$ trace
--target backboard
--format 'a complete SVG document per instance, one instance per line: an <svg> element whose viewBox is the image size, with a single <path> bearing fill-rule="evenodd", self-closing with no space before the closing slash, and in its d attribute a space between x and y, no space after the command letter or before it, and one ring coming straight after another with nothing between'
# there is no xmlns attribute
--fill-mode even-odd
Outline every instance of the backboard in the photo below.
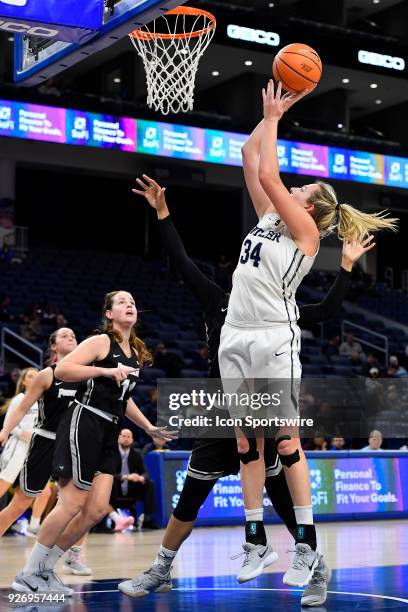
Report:
<svg viewBox="0 0 408 612"><path fill-rule="evenodd" d="M104 24L101 30L92 38L82 45L78 43L54 42L48 39L42 39L25 35L15 34L14 65L14 81L24 86L34 86L42 83L98 52L112 45L135 29L152 21L167 11L185 3L187 0L105 0Z"/></svg>

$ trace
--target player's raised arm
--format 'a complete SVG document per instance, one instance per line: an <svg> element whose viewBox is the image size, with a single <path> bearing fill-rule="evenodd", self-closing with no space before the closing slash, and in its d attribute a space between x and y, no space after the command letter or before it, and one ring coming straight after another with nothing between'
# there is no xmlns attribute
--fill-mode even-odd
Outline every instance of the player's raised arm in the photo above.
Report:
<svg viewBox="0 0 408 612"><path fill-rule="evenodd" d="M270 212L275 212L273 204L264 190L259 179L259 173L260 151L264 128L264 119L256 127L249 137L247 141L242 148L242 152L243 166L246 185L256 212L259 218Z"/></svg>
<svg viewBox="0 0 408 612"><path fill-rule="evenodd" d="M202 272L187 253L169 212L165 195L165 188L160 187L154 180L146 175L143 175L143 179L136 179L140 189L132 189L133 192L144 197L152 208L156 210L159 223L159 228L164 247L169 257L171 264L185 284L197 298L202 309L207 312L213 309L220 301L225 299L225 292Z"/></svg>
<svg viewBox="0 0 408 612"><path fill-rule="evenodd" d="M268 196L274 204L276 210L290 230L292 237L306 255L315 255L319 241L319 233L315 223L307 209L298 205L297 201L293 199L280 178L277 148L277 134L279 121L285 112L296 102L306 95L307 91L297 94L286 94L282 96L282 87L280 82L275 93L273 81L269 80L267 91L263 90L264 112L265 123L261 147L259 170L259 179L262 186Z"/></svg>

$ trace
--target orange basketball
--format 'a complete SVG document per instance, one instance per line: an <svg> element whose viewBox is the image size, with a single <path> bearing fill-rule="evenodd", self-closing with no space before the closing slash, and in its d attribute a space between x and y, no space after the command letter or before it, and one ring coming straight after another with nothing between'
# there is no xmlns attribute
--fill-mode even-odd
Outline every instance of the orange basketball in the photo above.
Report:
<svg viewBox="0 0 408 612"><path fill-rule="evenodd" d="M307 45L299 43L292 43L281 49L276 56L273 65L273 75L276 80L281 82L284 89L290 92L297 93L313 86L320 81L322 73L322 63L319 56L316 51Z"/></svg>

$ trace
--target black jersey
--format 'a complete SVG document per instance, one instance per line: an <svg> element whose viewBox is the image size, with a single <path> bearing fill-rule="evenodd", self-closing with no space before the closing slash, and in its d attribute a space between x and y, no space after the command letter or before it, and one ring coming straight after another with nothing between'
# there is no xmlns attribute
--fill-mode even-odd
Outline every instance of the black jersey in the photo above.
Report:
<svg viewBox="0 0 408 612"><path fill-rule="evenodd" d="M38 417L36 425L37 428L56 433L59 424L63 415L68 408L70 403L74 400L78 387L78 383L68 382L61 381L55 377L55 371L56 365L51 366L53 376L51 386L43 394L38 403Z"/></svg>
<svg viewBox="0 0 408 612"><path fill-rule="evenodd" d="M159 222L159 226L164 246L169 256L171 263L185 284L192 292L198 300L203 312L209 349L209 377L214 378L220 378L220 373L218 359L221 329L224 324L228 308L229 294L205 276L186 252L183 244L170 216ZM348 290L351 276L349 272L341 268L334 283L322 303L300 306L298 324L300 326L324 321L335 315L339 310Z"/></svg>
<svg viewBox="0 0 408 612"><path fill-rule="evenodd" d="M134 368L136 371L128 376L119 387L115 380L105 377L100 377L81 382L78 388L75 399L81 404L89 406L106 412L115 416L123 417L126 409L126 405L136 384L139 374L139 362L135 351L132 347L132 354L130 358L126 356L124 352L117 342L110 338L110 347L108 355L102 361L95 361L92 365L96 367L111 368L119 368L125 366Z"/></svg>

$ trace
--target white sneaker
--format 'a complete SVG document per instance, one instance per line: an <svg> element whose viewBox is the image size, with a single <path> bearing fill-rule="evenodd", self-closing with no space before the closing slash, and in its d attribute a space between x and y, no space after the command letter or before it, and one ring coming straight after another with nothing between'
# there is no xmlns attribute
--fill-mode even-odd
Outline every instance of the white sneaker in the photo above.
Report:
<svg viewBox="0 0 408 612"><path fill-rule="evenodd" d="M68 552L62 570L64 574L67 574L83 576L88 576L92 574L92 569L86 566L80 551L77 547L72 547Z"/></svg>
<svg viewBox="0 0 408 612"><path fill-rule="evenodd" d="M22 593L31 593L35 594L40 593L48 593L50 592L48 580L44 580L41 575L36 573L32 574L28 574L20 573L15 578L12 584L12 590Z"/></svg>
<svg viewBox="0 0 408 612"><path fill-rule="evenodd" d="M233 556L232 559L238 558L241 555L245 555L242 567L237 577L238 583L243 583L252 579L260 575L264 569L273 563L278 559L277 553L273 551L272 547L268 544L266 546L262 545L257 545L250 543L244 543L242 546L244 552Z"/></svg>
<svg viewBox="0 0 408 612"><path fill-rule="evenodd" d="M313 550L308 544L301 543L297 543L295 547L295 555L290 568L288 569L283 578L283 583L292 586L302 587L307 585L310 581L319 562L319 556L318 552Z"/></svg>
<svg viewBox="0 0 408 612"><path fill-rule="evenodd" d="M322 555L320 557L319 562L315 570L311 580L302 594L301 603L302 606L320 606L324 604L327 598L327 590L331 577L332 572L325 562Z"/></svg>
<svg viewBox="0 0 408 612"><path fill-rule="evenodd" d="M172 588L172 581L170 572L172 568L164 568L159 565L154 565L142 575L132 580L128 580L121 582L118 586L119 591L131 597L142 597L147 595L152 592L157 593L162 593L169 592Z"/></svg>

